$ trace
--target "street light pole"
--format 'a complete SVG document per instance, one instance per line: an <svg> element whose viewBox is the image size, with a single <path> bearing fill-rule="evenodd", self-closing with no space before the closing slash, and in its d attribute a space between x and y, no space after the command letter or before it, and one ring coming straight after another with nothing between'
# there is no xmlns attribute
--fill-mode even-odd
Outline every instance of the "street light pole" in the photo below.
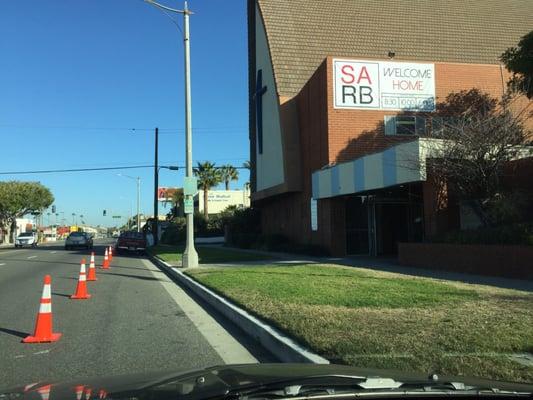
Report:
<svg viewBox="0 0 533 400"><path fill-rule="evenodd" d="M183 13L184 19L184 39L185 85L185 112L186 116L185 120L186 136L186 178L193 178L192 159L192 122L191 99L190 64L190 47L189 24L189 9L185 0ZM186 244L182 263L185 268L191 268L198 267L198 255L194 246L194 214L189 212L186 216L187 229ZM193 196L189 194L185 196L185 200L193 201Z"/></svg>
<svg viewBox="0 0 533 400"><path fill-rule="evenodd" d="M190 45L189 22L189 17L192 13L188 9L187 1L184 2L184 10L179 10L173 9L162 5L152 0L145 0L146 2L164 10L176 13L183 14L183 25L184 47L185 81L185 118L186 140L186 178L193 178L192 159L192 123L191 100L190 63ZM193 268L198 266L198 255L194 247L194 218L193 213L186 213L186 220L187 229L186 242L186 247L182 259L182 265L187 268ZM193 195L187 194L184 201L193 201Z"/></svg>

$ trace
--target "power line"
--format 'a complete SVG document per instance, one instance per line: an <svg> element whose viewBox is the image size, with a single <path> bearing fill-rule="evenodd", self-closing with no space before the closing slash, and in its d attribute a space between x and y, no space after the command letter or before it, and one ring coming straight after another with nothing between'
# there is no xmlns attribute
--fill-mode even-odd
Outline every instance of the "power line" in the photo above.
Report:
<svg viewBox="0 0 533 400"><path fill-rule="evenodd" d="M136 166L131 166L109 167L89 168L67 169L47 170L25 171L20 171L0 172L0 175L10 175L31 174L38 174L55 173L78 172L96 171L113 170L128 169L149 168L153 168L153 165L138 165Z"/></svg>
<svg viewBox="0 0 533 400"><path fill-rule="evenodd" d="M0 172L0 175L12 175L35 174L60 173L79 172L101 171L112 170L134 169L145 168L153 168L153 165L139 165L135 166L128 166L108 167L86 168L68 169L46 170L24 171L16 171ZM238 166L234 169L249 169L246 167ZM185 169L184 165L177 167L181 170ZM214 167L216 168L222 168L221 167Z"/></svg>

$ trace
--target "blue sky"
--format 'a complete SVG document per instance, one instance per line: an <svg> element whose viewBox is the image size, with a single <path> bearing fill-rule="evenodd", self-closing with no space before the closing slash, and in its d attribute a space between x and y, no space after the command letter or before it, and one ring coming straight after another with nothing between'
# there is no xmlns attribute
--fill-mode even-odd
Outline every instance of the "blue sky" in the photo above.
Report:
<svg viewBox="0 0 533 400"><path fill-rule="evenodd" d="M5 1L0 4L0 171L76 168L153 164L153 128L160 127L160 164L184 164L184 120L183 49L181 33L165 14L140 0L28 0L23 2ZM189 0L189 8L195 13L191 18L192 109L193 115L193 159L239 166L248 159L247 46L246 1ZM101 215L104 208L111 214L129 215L132 204L135 210L136 186L134 181L116 175L121 172L133 176L141 176L141 211L151 214L153 209L153 169L134 169L125 171L116 171L29 175L0 175L0 180L37 180L52 189L57 210L72 218L71 213L83 214L87 223L111 226L114 221ZM159 186L181 186L183 172L161 170ZM241 180L232 187L241 187L248 178L248 171L241 171ZM168 0L163 4L182 9L183 1Z"/></svg>

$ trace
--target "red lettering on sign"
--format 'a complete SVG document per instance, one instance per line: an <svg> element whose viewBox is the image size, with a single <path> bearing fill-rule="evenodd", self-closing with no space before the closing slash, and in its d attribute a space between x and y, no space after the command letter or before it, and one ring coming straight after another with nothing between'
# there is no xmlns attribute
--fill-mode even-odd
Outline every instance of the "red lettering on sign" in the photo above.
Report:
<svg viewBox="0 0 533 400"><path fill-rule="evenodd" d="M398 90L422 91L423 90L422 81L418 81L398 80L394 80L392 84L393 84L393 89Z"/></svg>
<svg viewBox="0 0 533 400"><path fill-rule="evenodd" d="M366 68L366 66L363 66L361 69L357 82L358 85L362 79L363 79L367 80L368 84L372 84L370 76Z"/></svg>
<svg viewBox="0 0 533 400"><path fill-rule="evenodd" d="M354 70L352 66L350 65L344 65L341 69L342 74L347 76L351 78L349 79L345 79L344 75L341 79L343 83L349 84L354 82L355 78L355 77L353 74ZM349 69L352 73L346 71Z"/></svg>

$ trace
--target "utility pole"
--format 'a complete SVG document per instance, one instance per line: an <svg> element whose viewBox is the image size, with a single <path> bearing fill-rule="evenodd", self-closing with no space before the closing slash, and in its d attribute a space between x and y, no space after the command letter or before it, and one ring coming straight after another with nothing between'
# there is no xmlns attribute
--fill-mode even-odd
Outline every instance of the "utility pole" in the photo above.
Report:
<svg viewBox="0 0 533 400"><path fill-rule="evenodd" d="M140 232L140 177L137 177L137 232Z"/></svg>
<svg viewBox="0 0 533 400"><path fill-rule="evenodd" d="M155 131L155 146L154 169L154 220L153 227L154 245L158 245L158 177L159 173L158 164L158 129L156 126Z"/></svg>

